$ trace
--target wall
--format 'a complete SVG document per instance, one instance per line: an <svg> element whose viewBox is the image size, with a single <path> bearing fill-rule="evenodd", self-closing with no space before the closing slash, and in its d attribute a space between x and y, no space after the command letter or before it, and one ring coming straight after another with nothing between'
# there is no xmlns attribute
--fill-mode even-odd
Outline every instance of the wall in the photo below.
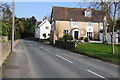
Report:
<svg viewBox="0 0 120 80"><path fill-rule="evenodd" d="M106 36L107 42L111 42L111 37L109 33L107 33ZM117 35L115 31L114 38L114 42L117 43L118 43L118 39L117 37L116 39ZM103 37L103 33L100 33L100 37L99 35L100 41L102 41Z"/></svg>
<svg viewBox="0 0 120 80"><path fill-rule="evenodd" d="M71 50L69 49L73 50L71 49L75 48L76 44L75 42L61 41L56 41L55 46L66 49L67 49Z"/></svg>
<svg viewBox="0 0 120 80"><path fill-rule="evenodd" d="M11 42L9 41L7 42L0 42L0 48L1 46L0 53L0 67L4 61L5 61L11 50ZM14 47L15 46L18 44L19 44L20 40L16 40L14 43Z"/></svg>
<svg viewBox="0 0 120 80"><path fill-rule="evenodd" d="M65 30L69 30L69 34L71 30L75 28L76 28L80 30L80 36L78 37L87 37L87 22L78 22L78 27L71 27L71 25L70 21L56 21L56 26L55 24L56 28L55 31L56 29L55 34L56 35L55 38L56 41L59 36L59 38L63 37L64 33L62 32ZM97 23L93 23L93 39L98 39L99 37L99 24L96 22Z"/></svg>
<svg viewBox="0 0 120 80"><path fill-rule="evenodd" d="M40 39L44 39L43 33L44 34L45 32L46 36L46 39L50 37L49 35L50 33L51 28L51 24L46 20L46 21L43 25L39 26L40 28L40 33L39 31L40 37L39 35ZM47 30L46 27L49 27ZM41 24L42 24L42 23L41 22Z"/></svg>

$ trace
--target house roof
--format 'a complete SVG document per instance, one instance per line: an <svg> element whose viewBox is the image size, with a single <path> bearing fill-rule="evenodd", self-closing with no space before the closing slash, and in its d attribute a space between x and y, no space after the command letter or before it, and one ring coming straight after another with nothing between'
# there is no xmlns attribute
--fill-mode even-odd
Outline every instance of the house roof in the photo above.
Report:
<svg viewBox="0 0 120 80"><path fill-rule="evenodd" d="M62 7L58 7L54 6L52 12L54 16L54 19L57 20L65 20L70 21L72 19L74 21L81 21L86 22L90 21L95 22L102 22L102 15L101 17L102 12L99 10L97 10L91 9L92 15L91 17L85 17L84 15L84 11L87 9L83 8L72 8Z"/></svg>
<svg viewBox="0 0 120 80"><path fill-rule="evenodd" d="M36 27L38 27L38 25L42 23L42 21L37 21L36 23Z"/></svg>

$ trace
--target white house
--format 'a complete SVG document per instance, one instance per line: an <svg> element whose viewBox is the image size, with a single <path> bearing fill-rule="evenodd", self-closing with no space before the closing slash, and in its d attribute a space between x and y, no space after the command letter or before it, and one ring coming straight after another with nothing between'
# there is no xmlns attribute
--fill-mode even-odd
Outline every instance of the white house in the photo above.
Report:
<svg viewBox="0 0 120 80"><path fill-rule="evenodd" d="M40 20L40 22L36 22L35 33L35 39L39 39L37 40L42 39L46 39L50 37L51 24L50 23L47 19L45 19L41 22Z"/></svg>

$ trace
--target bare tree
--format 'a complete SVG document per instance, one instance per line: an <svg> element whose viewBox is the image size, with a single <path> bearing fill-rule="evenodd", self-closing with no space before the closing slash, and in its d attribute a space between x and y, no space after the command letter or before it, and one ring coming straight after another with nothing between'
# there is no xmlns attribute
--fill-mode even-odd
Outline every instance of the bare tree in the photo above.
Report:
<svg viewBox="0 0 120 80"><path fill-rule="evenodd" d="M118 16L120 8L119 3L120 5L120 1L116 2L105 2L101 1L103 2L90 3L95 6L92 8L96 7L95 5L97 5L97 8L98 9L102 10L103 24L103 28L104 26L103 31L103 39L104 37L103 41L107 40L105 39L106 33L106 27L108 22L109 24L109 28L111 28L110 35L111 35L111 39L112 49L112 54L116 53L115 52L114 47L114 36L115 28ZM107 14L108 14L110 18L110 19L106 21L105 17L106 15Z"/></svg>
<svg viewBox="0 0 120 80"><path fill-rule="evenodd" d="M111 33L111 38L112 42L111 40L112 46L112 54L116 53L115 52L114 47L114 33L115 35L114 31L115 33L115 28L117 21L118 15L116 14L120 14L118 12L120 8L120 6L118 6L120 2L120 1L118 2L114 2L110 3L113 5L111 5L109 10L108 11L111 17L111 21L110 19L109 23L112 30Z"/></svg>

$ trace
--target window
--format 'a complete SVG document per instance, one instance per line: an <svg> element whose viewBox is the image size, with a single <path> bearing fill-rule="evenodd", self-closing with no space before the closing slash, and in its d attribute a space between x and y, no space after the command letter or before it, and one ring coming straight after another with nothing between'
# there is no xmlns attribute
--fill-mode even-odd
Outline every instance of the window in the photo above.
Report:
<svg viewBox="0 0 120 80"><path fill-rule="evenodd" d="M50 34L47 35L50 36Z"/></svg>
<svg viewBox="0 0 120 80"><path fill-rule="evenodd" d="M89 27L93 26L93 22L88 22L88 26L91 26Z"/></svg>
<svg viewBox="0 0 120 80"><path fill-rule="evenodd" d="M87 32L87 36L91 41L92 37L92 32Z"/></svg>
<svg viewBox="0 0 120 80"><path fill-rule="evenodd" d="M87 32L93 32L93 22L88 22L87 25Z"/></svg>
<svg viewBox="0 0 120 80"><path fill-rule="evenodd" d="M78 26L78 22L76 21L71 21L71 26Z"/></svg>
<svg viewBox="0 0 120 80"><path fill-rule="evenodd" d="M92 10L88 9L85 11L85 17L91 17L92 12L90 11Z"/></svg>
<svg viewBox="0 0 120 80"><path fill-rule="evenodd" d="M49 29L48 25L47 27L46 25L46 29Z"/></svg>
<svg viewBox="0 0 120 80"><path fill-rule="evenodd" d="M67 34L68 34L68 30L64 30L64 35Z"/></svg>

